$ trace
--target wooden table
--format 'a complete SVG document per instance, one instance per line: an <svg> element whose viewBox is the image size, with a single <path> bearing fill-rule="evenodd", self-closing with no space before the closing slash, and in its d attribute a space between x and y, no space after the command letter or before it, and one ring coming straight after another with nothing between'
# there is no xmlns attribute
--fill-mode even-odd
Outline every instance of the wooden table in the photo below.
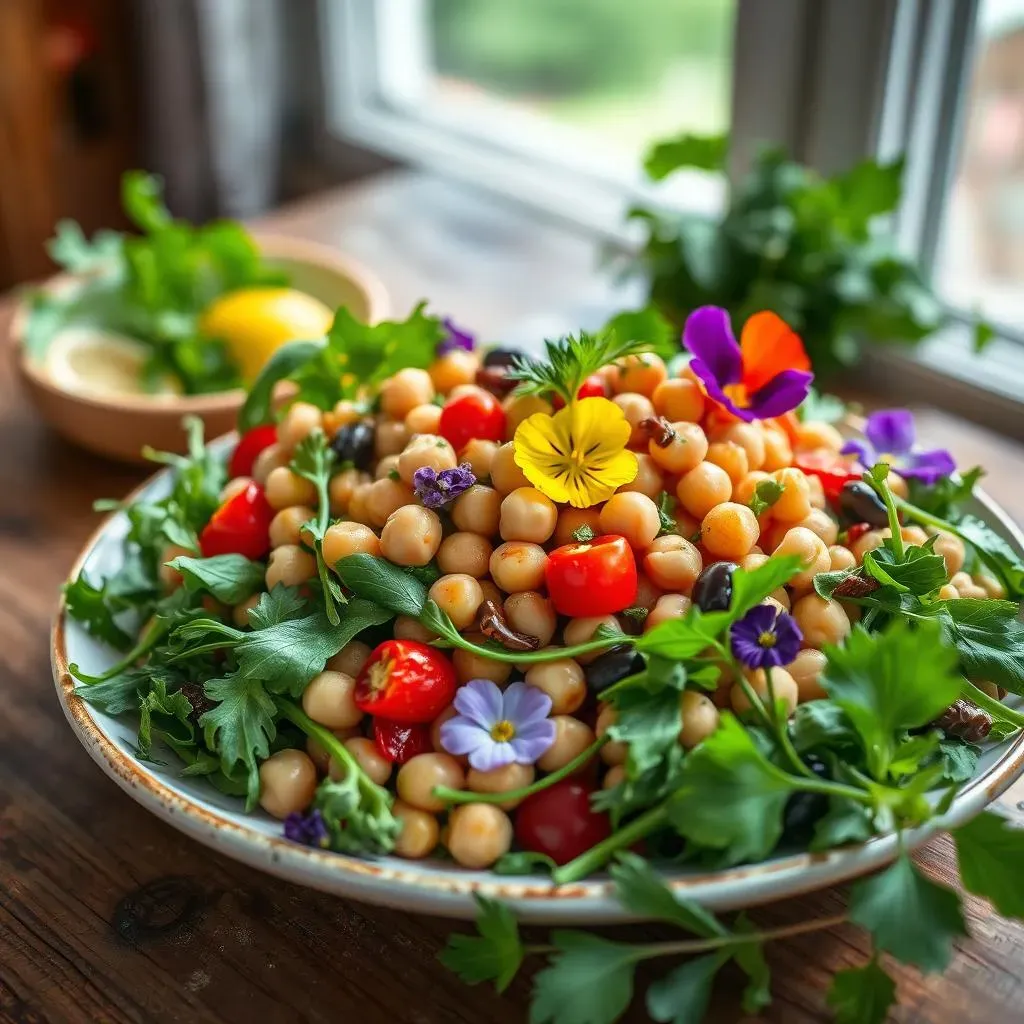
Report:
<svg viewBox="0 0 1024 1024"><path fill-rule="evenodd" d="M349 903L264 876L203 848L146 813L102 775L65 725L50 677L47 630L60 582L97 519L90 508L95 497L125 494L143 474L84 454L47 433L18 392L7 359L0 366L0 1020L22 1024L92 1022L360 1022L364 1024L510 1024L525 1021L529 981L521 977L504 996L465 987L434 960L451 926L447 921ZM335 243L376 265L402 310L423 294L489 334L522 319L525 310L561 310L597 296L591 242L417 176L396 176L307 203L268 220L268 226ZM896 968L902 1004L894 1019L905 1022L1007 1022L1024 1020L1024 926L1002 920L973 898L967 903L974 939L962 943L946 976L923 979L913 970ZM831 972L864 961L865 935L846 926L773 946L775 1004L762 1019L790 1024L829 1020L823 995ZM952 448L962 464L986 463L991 494L1024 521L1024 448L934 410L922 410L920 422L929 439ZM843 903L839 891L827 891L758 911L754 916L769 927L836 913ZM949 843L941 839L924 850L921 861L939 878L952 878L956 869ZM736 999L738 979L728 975L719 987L715 1021L742 1020ZM627 1020L646 1019L638 1001Z"/></svg>

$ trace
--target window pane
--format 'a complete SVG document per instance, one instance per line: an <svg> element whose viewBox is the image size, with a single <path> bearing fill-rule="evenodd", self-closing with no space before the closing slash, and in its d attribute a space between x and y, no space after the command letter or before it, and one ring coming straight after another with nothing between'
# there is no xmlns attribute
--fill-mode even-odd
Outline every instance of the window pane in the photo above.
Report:
<svg viewBox="0 0 1024 1024"><path fill-rule="evenodd" d="M946 211L937 264L937 283L946 297L961 307L979 308L989 319L1018 328L1024 328L1024 0L981 0L975 54L959 161Z"/></svg>
<svg viewBox="0 0 1024 1024"><path fill-rule="evenodd" d="M686 130L714 134L728 129L736 0L527 0L434 0L430 6L428 36L432 45L434 74L427 88L427 101L474 124L485 121L493 134L513 145L562 146L569 158L586 154L597 162L596 171L634 175L642 153L652 139Z"/></svg>

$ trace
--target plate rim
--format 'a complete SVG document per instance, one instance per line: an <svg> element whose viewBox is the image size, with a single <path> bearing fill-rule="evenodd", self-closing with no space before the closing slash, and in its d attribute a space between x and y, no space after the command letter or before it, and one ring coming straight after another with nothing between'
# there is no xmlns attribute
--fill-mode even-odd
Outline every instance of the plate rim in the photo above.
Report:
<svg viewBox="0 0 1024 1024"><path fill-rule="evenodd" d="M68 668L65 596L61 592L51 630L51 663L55 687L65 718L92 759L132 799L186 835L241 862L298 884L380 905L449 917L470 918L476 913L475 894L506 901L524 922L569 924L637 921L613 899L611 882L603 878L556 886L542 879L475 873L423 872L418 866L426 862L393 858L373 860L306 847L238 823L204 806L147 770L130 754L119 747L93 717L90 704L73 694L74 684ZM671 887L715 911L750 907L843 883L892 863L900 849L895 832L862 843L819 853L804 851L766 862L665 879ZM962 788L948 813L904 834L905 845L913 850L939 833L973 818L1024 774L1024 735L1022 731L989 769ZM123 512L117 511L105 517L84 543L67 577L74 580L95 548ZM1024 533L995 501L979 488L974 497L1024 551ZM143 480L123 501L128 505L171 471L162 469ZM209 442L217 448L227 446L235 435L228 434Z"/></svg>

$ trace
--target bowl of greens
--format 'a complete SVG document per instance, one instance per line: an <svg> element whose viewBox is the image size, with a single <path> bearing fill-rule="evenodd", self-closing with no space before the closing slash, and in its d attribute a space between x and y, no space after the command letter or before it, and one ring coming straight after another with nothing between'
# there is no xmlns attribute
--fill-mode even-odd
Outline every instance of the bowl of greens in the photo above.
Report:
<svg viewBox="0 0 1024 1024"><path fill-rule="evenodd" d="M338 306L345 306L363 321L374 322L388 313L388 296L381 282L365 267L328 247L276 235L251 235L239 222L223 220L197 227L171 217L162 201L160 180L141 172L128 172L121 183L125 210L139 234L104 231L88 240L74 222L60 222L48 250L64 272L23 294L11 324L12 354L24 384L44 420L72 442L112 458L140 462L143 446L181 453L186 445L181 416L195 415L205 422L209 437L231 430L248 385L275 350L290 340L323 337Z"/></svg>

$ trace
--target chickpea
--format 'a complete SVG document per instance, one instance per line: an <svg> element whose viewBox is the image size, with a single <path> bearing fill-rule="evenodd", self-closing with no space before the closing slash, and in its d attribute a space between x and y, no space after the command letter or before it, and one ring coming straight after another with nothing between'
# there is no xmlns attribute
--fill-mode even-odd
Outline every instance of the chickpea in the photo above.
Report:
<svg viewBox="0 0 1024 1024"><path fill-rule="evenodd" d="M353 677L357 676L372 653L371 648L365 642L354 640L348 643L336 654L329 658L326 664L326 669L335 672L345 673Z"/></svg>
<svg viewBox="0 0 1024 1024"><path fill-rule="evenodd" d="M643 453L637 453L638 468L637 475L631 482L622 485L618 488L618 492L638 492L656 500L665 488L665 481L659 466L650 455Z"/></svg>
<svg viewBox="0 0 1024 1024"><path fill-rule="evenodd" d="M414 407L406 416L404 422L406 428L413 437L417 435L437 435L440 423L441 413L441 407L431 402Z"/></svg>
<svg viewBox="0 0 1024 1024"><path fill-rule="evenodd" d="M753 471L747 473L734 487L732 500L740 504L749 505L755 495L758 484L771 478L768 473L761 471Z"/></svg>
<svg viewBox="0 0 1024 1024"><path fill-rule="evenodd" d="M799 702L799 690L796 682L786 669L776 667L771 670L772 687L776 701L784 701L788 716L792 714ZM744 673L753 691L768 705L769 699L767 677L764 669ZM731 704L736 714L742 714L750 710L752 706L743 687L735 684L730 691Z"/></svg>
<svg viewBox="0 0 1024 1024"><path fill-rule="evenodd" d="M543 586L545 570L548 557L543 548L536 544L522 541L509 541L497 547L490 557L489 564L491 578L498 587L507 593L538 590Z"/></svg>
<svg viewBox="0 0 1024 1024"><path fill-rule="evenodd" d="M432 510L410 504L397 509L388 519L384 526L380 539L381 551L384 557L398 565L409 566L425 566L436 554L442 540L442 527L439 517Z"/></svg>
<svg viewBox="0 0 1024 1024"><path fill-rule="evenodd" d="M477 483L457 498L452 506L452 521L458 530L475 533L487 537L497 534L500 515L501 496L497 490Z"/></svg>
<svg viewBox="0 0 1024 1024"><path fill-rule="evenodd" d="M472 792L483 793L503 793L519 789L531 785L535 777L535 770L533 766L514 763L486 771L471 768L466 774L466 788ZM515 808L522 800L512 800L496 805L507 811Z"/></svg>
<svg viewBox="0 0 1024 1024"><path fill-rule="evenodd" d="M261 486L265 487L270 474L274 469L287 467L290 461L290 454L276 443L269 446L259 453L254 461L251 475L253 480Z"/></svg>
<svg viewBox="0 0 1024 1024"><path fill-rule="evenodd" d="M803 569L790 578L789 586L797 590L803 590L812 586L815 575L819 572L825 572L829 570L831 562L827 546L821 538L804 527L793 527L788 531L774 551L775 556L797 556Z"/></svg>
<svg viewBox="0 0 1024 1024"><path fill-rule="evenodd" d="M606 773L602 783L602 788L607 789L612 789L623 783L626 779L626 773L624 764L618 764L610 767Z"/></svg>
<svg viewBox="0 0 1024 1024"><path fill-rule="evenodd" d="M664 594L664 590L656 585L645 573L639 572L638 577L637 593L633 603L633 607L645 609L649 613Z"/></svg>
<svg viewBox="0 0 1024 1024"><path fill-rule="evenodd" d="M323 424L325 433L331 438L341 427L353 423L362 418L362 410L353 402L345 399L337 401L331 411L323 414Z"/></svg>
<svg viewBox="0 0 1024 1024"><path fill-rule="evenodd" d="M737 561L749 552L759 537L758 521L749 507L732 502L727 502L714 507L704 518L701 525L701 540L706 550L715 558Z"/></svg>
<svg viewBox="0 0 1024 1024"><path fill-rule="evenodd" d="M458 385L451 390L447 396L446 405L460 398L470 395L479 397L482 395L489 395L490 393L475 384L471 383L470 384Z"/></svg>
<svg viewBox="0 0 1024 1024"><path fill-rule="evenodd" d="M473 576L461 573L453 573L441 577L429 588L428 595L451 620L457 629L464 630L472 624L483 599L483 593L479 583Z"/></svg>
<svg viewBox="0 0 1024 1024"><path fill-rule="evenodd" d="M978 575L977 580L978 585L985 591L987 597L993 599L1005 599L1006 595L1006 590L1002 582L990 575L982 573Z"/></svg>
<svg viewBox="0 0 1024 1024"><path fill-rule="evenodd" d="M716 441L709 445L705 461L716 465L725 470L729 477L734 488L748 474L749 468L746 450L734 442L728 442Z"/></svg>
<svg viewBox="0 0 1024 1024"><path fill-rule="evenodd" d="M476 354L460 349L455 349L440 357L431 365L429 372L433 385L439 393L446 394L459 386L473 384L480 362Z"/></svg>
<svg viewBox="0 0 1024 1024"><path fill-rule="evenodd" d="M673 619L685 618L689 612L692 604L690 598L680 594L666 594L659 598L654 607L649 613L644 623L644 632L647 632L664 622Z"/></svg>
<svg viewBox="0 0 1024 1024"><path fill-rule="evenodd" d="M853 568L857 565L857 560L852 551L842 545L834 544L828 547L830 559L830 571L836 571L845 570Z"/></svg>
<svg viewBox="0 0 1024 1024"><path fill-rule="evenodd" d="M383 785L389 780L392 770L392 764L377 749L373 741L363 736L354 736L343 741L345 745L359 765L376 784ZM345 776L347 770L332 759L329 765L328 775L336 782Z"/></svg>
<svg viewBox="0 0 1024 1024"><path fill-rule="evenodd" d="M380 391L380 406L384 414L391 419L397 421L404 420L410 411L416 407L431 402L434 396L434 386L429 374L425 370L416 368L407 368L400 370L382 384Z"/></svg>
<svg viewBox="0 0 1024 1024"><path fill-rule="evenodd" d="M733 423L716 433L714 440L719 441L736 443L745 450L747 456L749 469L753 471L762 469L766 456L765 444L763 435L759 428L753 424L745 423Z"/></svg>
<svg viewBox="0 0 1024 1024"><path fill-rule="evenodd" d="M961 570L965 560L965 550L963 542L957 537L944 531L939 531L934 547L934 552L944 558L947 574L951 576Z"/></svg>
<svg viewBox="0 0 1024 1024"><path fill-rule="evenodd" d="M311 554L296 545L282 545L270 553L265 579L267 591L272 590L279 583L289 586L296 586L305 582L317 574L316 558Z"/></svg>
<svg viewBox="0 0 1024 1024"><path fill-rule="evenodd" d="M628 356L618 361L611 377L611 384L616 394L635 393L651 398L658 387L667 381L668 372L664 362L659 356L651 353L642 353Z"/></svg>
<svg viewBox="0 0 1024 1024"><path fill-rule="evenodd" d="M511 442L519 425L532 415L539 413L550 415L553 410L551 403L538 396L517 396L513 394L504 402L504 408L506 419L506 428L505 437L507 442Z"/></svg>
<svg viewBox="0 0 1024 1024"><path fill-rule="evenodd" d="M403 482L412 487L414 483L414 475L420 468L429 468L439 473L446 470L455 468L458 464L455 451L447 440L436 435L428 434L421 434L409 442L398 457L398 472Z"/></svg>
<svg viewBox="0 0 1024 1024"><path fill-rule="evenodd" d="M816 421L806 421L798 424L796 428L797 445L802 450L811 450L823 448L833 452L839 452L844 443L844 439L837 429L830 424Z"/></svg>
<svg viewBox="0 0 1024 1024"><path fill-rule="evenodd" d="M356 488L362 485L371 483L371 479L368 473L354 469L345 469L331 478L328 489L331 514L342 515L348 512L353 494Z"/></svg>
<svg viewBox="0 0 1024 1024"><path fill-rule="evenodd" d="M812 508L808 516L794 525L805 528L816 534L828 546L836 544L838 536L838 524L828 513L820 509Z"/></svg>
<svg viewBox="0 0 1024 1024"><path fill-rule="evenodd" d="M484 577L479 580L484 596L485 601L492 601L496 605L501 607L506 597L491 579Z"/></svg>
<svg viewBox="0 0 1024 1024"><path fill-rule="evenodd" d="M563 632L563 645L569 647L584 644L592 640L598 628L603 624L615 629L622 629L619 621L613 614L599 617L584 617L572 619L565 625ZM588 653L575 655L575 659L581 664L587 665L605 652L601 650L595 650Z"/></svg>
<svg viewBox="0 0 1024 1024"><path fill-rule="evenodd" d="M526 541L538 544L542 544L550 538L555 529L558 513L554 502L534 487L522 487L514 490L503 499L500 512L499 531L502 538L507 541Z"/></svg>
<svg viewBox="0 0 1024 1024"><path fill-rule="evenodd" d="M300 476L287 467L279 467L272 470L268 475L265 487L265 494L267 501L276 512L294 505L315 506L317 502L317 492L313 483Z"/></svg>
<svg viewBox="0 0 1024 1024"><path fill-rule="evenodd" d="M443 573L454 573L465 574L478 578L486 576L490 556L494 547L486 538L474 533L460 531L450 535L443 540L437 552L437 563Z"/></svg>
<svg viewBox="0 0 1024 1024"><path fill-rule="evenodd" d="M595 742L596 738L594 731L584 722L569 715L553 715L551 719L556 727L556 736L550 748L538 759L537 764L540 769L546 772L556 771L564 767ZM577 771L585 770L588 765L584 764Z"/></svg>
<svg viewBox="0 0 1024 1024"><path fill-rule="evenodd" d="M458 648L452 654L452 661L459 684L463 685L473 679L487 679L502 687L512 674L513 666L509 663L483 657L473 652ZM467 633L466 638L477 644L484 643L484 637L478 633Z"/></svg>
<svg viewBox="0 0 1024 1024"><path fill-rule="evenodd" d="M302 529L304 524L315 518L316 514L314 510L307 506L293 506L277 512L270 524L269 531L270 540L272 547L278 547L285 544L298 545L303 541L311 545L312 538L307 531L304 535Z"/></svg>
<svg viewBox="0 0 1024 1024"><path fill-rule="evenodd" d="M370 519L367 504L371 484L367 483L354 488L349 504L348 515L350 520L368 526Z"/></svg>
<svg viewBox="0 0 1024 1024"><path fill-rule="evenodd" d="M430 726L430 736L433 749L437 752L445 752L441 742L440 731L441 727L444 723L452 718L457 716L458 712L453 705L449 705L446 709L439 714L433 721ZM465 766L468 767L468 759L464 756L459 755L456 759Z"/></svg>
<svg viewBox="0 0 1024 1024"><path fill-rule="evenodd" d="M525 673L525 682L544 692L551 698L552 704L551 715L571 715L581 707L587 695L587 687L584 673L578 662L570 658L564 658L542 663L531 665Z"/></svg>
<svg viewBox="0 0 1024 1024"><path fill-rule="evenodd" d="M820 649L826 644L838 644L850 633L851 625L849 617L843 607L837 601L828 601L813 592L802 597L793 604L792 614L804 638L802 646Z"/></svg>
<svg viewBox="0 0 1024 1024"><path fill-rule="evenodd" d="M682 720L682 727L679 737L680 744L687 750L692 749L713 733L718 728L720 717L718 709L710 698L703 693L687 690L682 695L680 701L680 709Z"/></svg>
<svg viewBox="0 0 1024 1024"><path fill-rule="evenodd" d="M816 476L808 476L809 496L811 505L813 509L822 510L826 509L827 503L822 480Z"/></svg>
<svg viewBox="0 0 1024 1024"><path fill-rule="evenodd" d="M656 414L664 417L671 422L684 421L697 423L701 420L705 406L705 398L699 386L691 380L679 378L672 378L659 383L650 396Z"/></svg>
<svg viewBox="0 0 1024 1024"><path fill-rule="evenodd" d="M762 528L759 540L760 544L766 551L774 553L778 546L789 531L792 524L781 522L773 522L769 511L762 516L762 520L766 525Z"/></svg>
<svg viewBox="0 0 1024 1024"><path fill-rule="evenodd" d="M351 675L337 671L325 670L313 678L308 684L302 695L302 707L306 714L315 721L332 729L356 726L363 719L363 712L356 706L354 698L355 680Z"/></svg>
<svg viewBox="0 0 1024 1024"><path fill-rule="evenodd" d="M996 700L1001 700L1006 696L1006 692L1002 690L998 685L988 680L974 678L970 681L989 696Z"/></svg>
<svg viewBox="0 0 1024 1024"><path fill-rule="evenodd" d="M474 869L485 869L493 864L511 848L513 829L511 821L505 812L495 805L480 803L460 804L450 813L446 845L454 860L463 867Z"/></svg>
<svg viewBox="0 0 1024 1024"><path fill-rule="evenodd" d="M411 806L397 799L392 808L392 813L402 826L395 840L394 851L396 855L406 859L421 859L430 855L438 844L440 831L438 821L435 815Z"/></svg>
<svg viewBox="0 0 1024 1024"><path fill-rule="evenodd" d="M646 448L648 444L647 432L638 425L644 420L651 418L655 415L653 406L650 400L642 395L635 393L616 394L612 400L622 411L631 429L631 435L628 443L631 448Z"/></svg>
<svg viewBox="0 0 1024 1024"><path fill-rule="evenodd" d="M189 548L183 546L168 544L161 551L158 573L159 579L165 590L170 591L177 589L183 581L182 573L166 564L181 556L194 557L196 552Z"/></svg>
<svg viewBox="0 0 1024 1024"><path fill-rule="evenodd" d="M395 639L413 640L424 643L429 643L436 638L436 634L423 625L417 618L406 615L399 615L394 620L392 629Z"/></svg>
<svg viewBox="0 0 1024 1024"><path fill-rule="evenodd" d="M219 500L222 505L239 494L243 493L253 481L252 477L248 476L239 476L228 481L222 489L219 495Z"/></svg>
<svg viewBox="0 0 1024 1024"><path fill-rule="evenodd" d="M260 787L259 803L266 812L276 818L285 819L288 814L303 811L313 799L318 781L316 767L307 754L297 749L283 749L272 755L259 766Z"/></svg>
<svg viewBox="0 0 1024 1024"><path fill-rule="evenodd" d="M437 812L444 810L447 804L432 794L435 786L462 790L465 785L465 774L463 768L451 755L443 753L425 753L416 755L400 767L396 781L396 787L399 798L412 806L423 810Z"/></svg>
<svg viewBox="0 0 1024 1024"><path fill-rule="evenodd" d="M277 432L277 442L285 451L290 453L316 429L323 429L323 413L319 408L309 403L299 401L292 404L285 413L278 425Z"/></svg>
<svg viewBox="0 0 1024 1024"><path fill-rule="evenodd" d="M330 755L324 746L316 739L312 737L306 737L306 752L314 763L319 774L326 775L331 767L332 761ZM343 741L358 735L358 728L348 728L350 729L332 730L334 736Z"/></svg>
<svg viewBox="0 0 1024 1024"><path fill-rule="evenodd" d="M504 602L503 609L506 620L514 630L538 638L542 647L550 644L557 627L557 615L551 602L535 590L511 594Z"/></svg>
<svg viewBox="0 0 1024 1024"><path fill-rule="evenodd" d="M600 755L605 764L612 766L624 764L628 756L628 743L616 740L609 740L600 749ZM596 723L595 736L599 739L604 737L609 728L617 721L617 711L611 704L601 704Z"/></svg>
<svg viewBox="0 0 1024 1024"><path fill-rule="evenodd" d="M478 479L484 479L490 476L493 460L499 446L496 442L482 439L471 439L461 452L461 460L469 464L474 475Z"/></svg>
<svg viewBox="0 0 1024 1024"><path fill-rule="evenodd" d="M232 620L235 626L240 629L244 629L249 628L250 622L248 612L258 605L260 595L255 593L232 609Z"/></svg>
<svg viewBox="0 0 1024 1024"><path fill-rule="evenodd" d="M762 468L770 472L780 470L792 464L793 454L788 437L783 431L776 429L764 428L765 458Z"/></svg>
<svg viewBox="0 0 1024 1024"><path fill-rule="evenodd" d="M938 592L938 600L943 601L959 599L960 595L956 587L950 583L942 585Z"/></svg>
<svg viewBox="0 0 1024 1024"><path fill-rule="evenodd" d="M668 445L663 447L654 438L648 441L648 451L653 460L665 471L675 474L685 474L696 468L704 459L708 450L708 440L700 426L696 424L680 421L671 425L675 435Z"/></svg>
<svg viewBox="0 0 1024 1024"><path fill-rule="evenodd" d="M568 506L560 510L553 538L553 542L557 547L575 542L574 533L583 526L587 526L597 535L601 534L600 521L600 510L595 507L579 509Z"/></svg>
<svg viewBox="0 0 1024 1024"><path fill-rule="evenodd" d="M894 495L900 498L906 499L909 495L909 488L906 480L895 471L890 470L886 481Z"/></svg>
<svg viewBox="0 0 1024 1024"><path fill-rule="evenodd" d="M380 542L376 534L368 527L360 523L344 521L331 525L325 533L322 545L323 560L332 569L340 559L352 554L362 553L379 556L381 552Z"/></svg>
<svg viewBox="0 0 1024 1024"><path fill-rule="evenodd" d="M804 519L811 513L810 490L806 476L800 469L788 468L776 471L771 475L783 488L782 493L771 509L772 517L781 522L794 523Z"/></svg>
<svg viewBox="0 0 1024 1024"><path fill-rule="evenodd" d="M697 519L702 519L716 506L730 500L733 488L731 479L726 471L716 464L706 461L699 464L681 477L676 489L676 493L682 507Z"/></svg>
<svg viewBox="0 0 1024 1024"><path fill-rule="evenodd" d="M825 699L828 695L819 681L826 664L827 658L822 651L810 647L799 651L794 661L787 668L796 683L798 690L798 701L802 703L813 700Z"/></svg>
<svg viewBox="0 0 1024 1024"><path fill-rule="evenodd" d="M643 569L655 585L663 589L684 594L689 594L696 579L703 567L700 553L696 546L682 537L672 534L655 539L645 554L643 561Z"/></svg>
<svg viewBox="0 0 1024 1024"><path fill-rule="evenodd" d="M379 528L385 526L390 516L404 506L413 505L416 501L415 493L411 487L402 481L389 478L374 481L370 486L366 500L366 509L369 515L371 525Z"/></svg>
<svg viewBox="0 0 1024 1024"><path fill-rule="evenodd" d="M531 486L530 482L514 460L514 448L512 443L508 442L500 446L493 455L490 474L493 487L503 494L509 494L518 488Z"/></svg>
<svg viewBox="0 0 1024 1024"><path fill-rule="evenodd" d="M850 544L850 548L857 560L858 564L862 562L865 554L882 546L884 540L891 536L891 531L887 528L883 530L869 530L863 534Z"/></svg>
<svg viewBox="0 0 1024 1024"><path fill-rule="evenodd" d="M620 492L612 495L601 510L599 520L602 533L623 535L632 548L643 550L650 546L660 531L660 518L658 507L652 499L638 492Z"/></svg>
<svg viewBox="0 0 1024 1024"><path fill-rule="evenodd" d="M374 439L374 455L379 459L387 456L400 454L409 440L409 430L405 425L404 420L396 422L388 420L383 420L376 423Z"/></svg>

